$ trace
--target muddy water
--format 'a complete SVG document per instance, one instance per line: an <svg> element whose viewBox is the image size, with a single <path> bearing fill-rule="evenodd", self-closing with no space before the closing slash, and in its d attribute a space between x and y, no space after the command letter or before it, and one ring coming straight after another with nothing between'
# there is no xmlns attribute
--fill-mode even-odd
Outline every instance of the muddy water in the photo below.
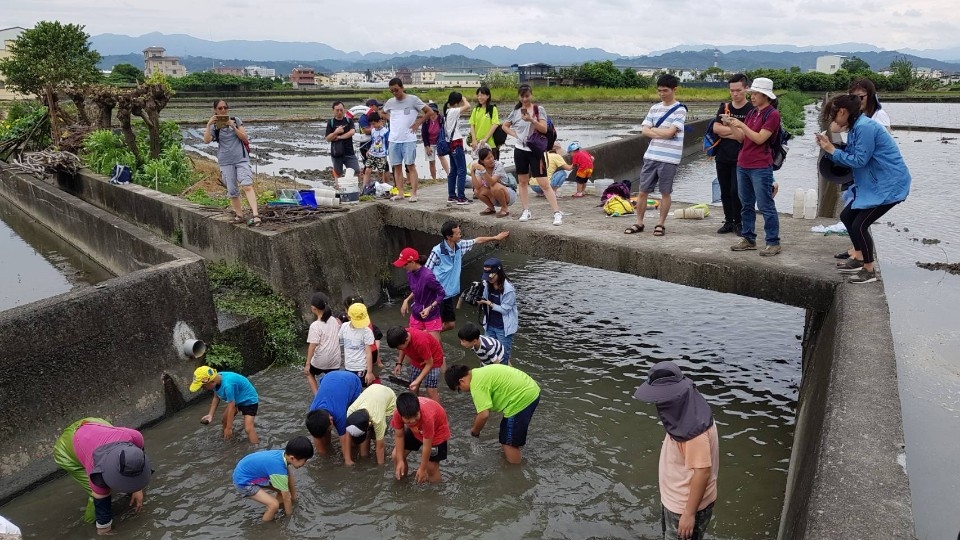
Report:
<svg viewBox="0 0 960 540"><path fill-rule="evenodd" d="M696 381L713 406L721 437L720 493L712 537L723 539L766 539L776 536L790 451L800 354L797 335L802 331L803 313L796 309L619 274L502 253L519 294L523 327L515 341L515 363L539 381L543 393L520 468L504 464L493 421L477 442L467 434L474 415L469 397L441 390L454 432L440 487L425 487L392 479L392 469L365 462L348 471L335 459L315 459L296 473L301 498L292 517L270 525L257 523L261 512L235 495L229 479L233 465L251 448L244 441L219 441L216 430L197 423L207 404L194 406L144 433L157 470L143 515L124 515L117 526L124 536L140 538L580 538L656 538L659 533L657 479L658 454L663 434L653 408L630 397L652 362L675 358ZM62 477L0 508L32 538L86 538L93 528L78 522L83 496L71 480ZM271 369L252 378L263 399L257 426L264 446L276 447L300 431L310 392L298 368ZM448 361L476 363L449 334L443 337ZM397 304L374 311L371 318L383 328L401 321ZM464 269L467 280L481 272L476 262ZM470 310L458 312L461 323L473 316ZM388 367L396 357L388 349L384 354ZM605 288L602 298L595 293L598 282Z"/></svg>
<svg viewBox="0 0 960 540"><path fill-rule="evenodd" d="M6 200L0 196L0 298L0 311L26 304L110 279L113 275Z"/></svg>

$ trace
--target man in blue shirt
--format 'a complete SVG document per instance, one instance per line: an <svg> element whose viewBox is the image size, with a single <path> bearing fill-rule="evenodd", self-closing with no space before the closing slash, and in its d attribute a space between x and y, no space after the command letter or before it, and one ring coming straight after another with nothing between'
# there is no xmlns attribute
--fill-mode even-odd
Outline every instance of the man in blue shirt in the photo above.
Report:
<svg viewBox="0 0 960 540"><path fill-rule="evenodd" d="M494 237L478 237L472 240L463 239L459 224L454 221L447 221L442 225L441 230L444 240L432 249L425 264L434 274L444 289L445 297L441 309L442 331L450 330L456 327L455 301L460 292L461 274L463 255L476 245L494 241L502 241L509 235L509 231L502 231Z"/></svg>

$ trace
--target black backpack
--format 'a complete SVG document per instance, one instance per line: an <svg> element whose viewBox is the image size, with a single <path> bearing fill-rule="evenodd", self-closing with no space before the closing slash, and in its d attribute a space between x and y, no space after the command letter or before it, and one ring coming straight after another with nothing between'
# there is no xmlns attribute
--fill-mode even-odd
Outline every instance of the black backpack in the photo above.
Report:
<svg viewBox="0 0 960 540"><path fill-rule="evenodd" d="M767 143L772 155L772 161L771 166L774 171L779 170L782 166L786 158L789 151L788 142L793 136L784 128L782 121L776 133L772 134ZM765 123L771 111L772 107L768 107L766 111L763 113L761 126Z"/></svg>

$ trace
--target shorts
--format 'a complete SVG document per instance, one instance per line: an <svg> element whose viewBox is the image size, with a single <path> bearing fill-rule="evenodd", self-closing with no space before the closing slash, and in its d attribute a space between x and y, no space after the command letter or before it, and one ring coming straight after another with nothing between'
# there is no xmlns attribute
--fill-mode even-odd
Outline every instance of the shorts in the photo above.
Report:
<svg viewBox="0 0 960 540"><path fill-rule="evenodd" d="M249 161L244 161L236 164L220 166L222 184L226 185L228 197L233 198L239 197L240 193L239 186L252 186L253 176Z"/></svg>
<svg viewBox="0 0 960 540"><path fill-rule="evenodd" d="M440 318L442 322L456 322L456 316L455 307L458 296L453 297L445 298L441 305L441 316Z"/></svg>
<svg viewBox="0 0 960 540"><path fill-rule="evenodd" d="M510 187L504 186L507 192L508 196L508 206L516 203L518 195L516 191Z"/></svg>
<svg viewBox="0 0 960 540"><path fill-rule="evenodd" d="M715 503L712 503L705 508L696 512L693 533L689 540L703 540L705 532L712 518L712 513ZM662 506L662 510L661 521L664 538L669 539L678 538L678 527L680 518L680 514L674 513Z"/></svg>
<svg viewBox="0 0 960 540"><path fill-rule="evenodd" d="M673 183L678 168L677 164L667 163L648 159L644 161L640 176L639 192L646 193L651 193L659 185L659 192L664 195L668 195L672 193Z"/></svg>
<svg viewBox="0 0 960 540"><path fill-rule="evenodd" d="M389 157L389 162L392 166L405 165L414 165L416 158L416 151L417 141L409 142L390 142L388 151Z"/></svg>
<svg viewBox="0 0 960 540"><path fill-rule="evenodd" d="M365 161L366 167L375 173L380 173L387 172L389 169L388 163L386 157L368 156Z"/></svg>
<svg viewBox="0 0 960 540"><path fill-rule="evenodd" d="M325 369L317 368L311 364L309 367L310 374L314 376L323 375L327 373L340 370L337 368Z"/></svg>
<svg viewBox="0 0 960 540"><path fill-rule="evenodd" d="M359 176L361 171L358 159L355 154L351 154L340 157L332 157L332 159L334 170L338 176L343 176L345 166L354 170L357 176Z"/></svg>
<svg viewBox="0 0 960 540"><path fill-rule="evenodd" d="M365 377L367 373L367 370L358 371L344 370L350 373L357 375L360 379L362 387L366 388L368 385L366 382ZM371 384L381 384L381 381L378 376ZM376 362L376 359L373 360Z"/></svg>
<svg viewBox="0 0 960 540"><path fill-rule="evenodd" d="M435 146L425 145L424 147L426 160L429 162L435 162L437 158L437 154ZM428 151L433 148L432 152Z"/></svg>
<svg viewBox="0 0 960 540"><path fill-rule="evenodd" d="M260 491L261 487L255 484L251 484L243 485L235 484L235 487L239 493L239 495L245 498L248 498L253 496Z"/></svg>
<svg viewBox="0 0 960 540"><path fill-rule="evenodd" d="M521 175L527 174L532 177L537 178L546 177L546 166L544 154L540 152L528 151L514 148L514 158L516 174Z"/></svg>
<svg viewBox="0 0 960 540"><path fill-rule="evenodd" d="M509 418L505 417L500 421L499 442L503 445L507 445L519 448L525 445L528 429L530 422L539 402L539 395L533 402L524 409L515 415Z"/></svg>
<svg viewBox="0 0 960 540"><path fill-rule="evenodd" d="M550 178L549 185L555 189L559 189L564 184L568 177L568 171L561 169L556 170ZM532 183L531 189L538 194L542 194L543 192L542 188L538 185Z"/></svg>
<svg viewBox="0 0 960 540"><path fill-rule="evenodd" d="M404 433L404 449L411 452L418 451L422 448L423 442L417 439L409 428L405 428ZM447 459L448 441L445 441L432 447L429 459L432 462L439 462Z"/></svg>
<svg viewBox="0 0 960 540"><path fill-rule="evenodd" d="M250 416L254 417L257 416L258 408L259 403L252 403L254 404L238 405L236 406L238 410L242 415L246 416Z"/></svg>
<svg viewBox="0 0 960 540"><path fill-rule="evenodd" d="M427 388L437 388L440 376L440 367L435 366L428 372L427 376L423 379L422 384ZM409 380L412 381L418 377L423 370L411 365L409 376Z"/></svg>
<svg viewBox="0 0 960 540"><path fill-rule="evenodd" d="M409 318L409 327L428 332L438 331L442 331L442 326L443 322L442 317L439 317L425 321L417 320L412 314Z"/></svg>

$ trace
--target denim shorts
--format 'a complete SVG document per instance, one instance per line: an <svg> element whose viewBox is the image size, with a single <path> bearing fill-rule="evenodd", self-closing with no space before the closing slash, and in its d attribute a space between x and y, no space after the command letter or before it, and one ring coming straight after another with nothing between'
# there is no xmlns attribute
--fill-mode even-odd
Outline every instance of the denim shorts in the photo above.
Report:
<svg viewBox="0 0 960 540"><path fill-rule="evenodd" d="M410 165L415 164L417 141L409 142L391 142L389 145L389 162L391 166L404 165Z"/></svg>
<svg viewBox="0 0 960 540"><path fill-rule="evenodd" d="M221 176L222 181L226 187L229 199L239 197L240 193L239 186L247 186L252 185L253 179L253 173L249 161L245 161L236 164L220 166Z"/></svg>
<svg viewBox="0 0 960 540"><path fill-rule="evenodd" d="M679 538L678 529L680 514L674 513L662 506L662 518L661 520L664 540L674 540ZM712 513L715 503L712 503L696 513L693 534L689 540L702 540L706 530L712 518Z"/></svg>
<svg viewBox="0 0 960 540"><path fill-rule="evenodd" d="M440 376L440 367L433 367L422 381L422 385L427 388L437 388ZM422 371L422 369L411 366L409 374L409 380L414 381L419 376Z"/></svg>

